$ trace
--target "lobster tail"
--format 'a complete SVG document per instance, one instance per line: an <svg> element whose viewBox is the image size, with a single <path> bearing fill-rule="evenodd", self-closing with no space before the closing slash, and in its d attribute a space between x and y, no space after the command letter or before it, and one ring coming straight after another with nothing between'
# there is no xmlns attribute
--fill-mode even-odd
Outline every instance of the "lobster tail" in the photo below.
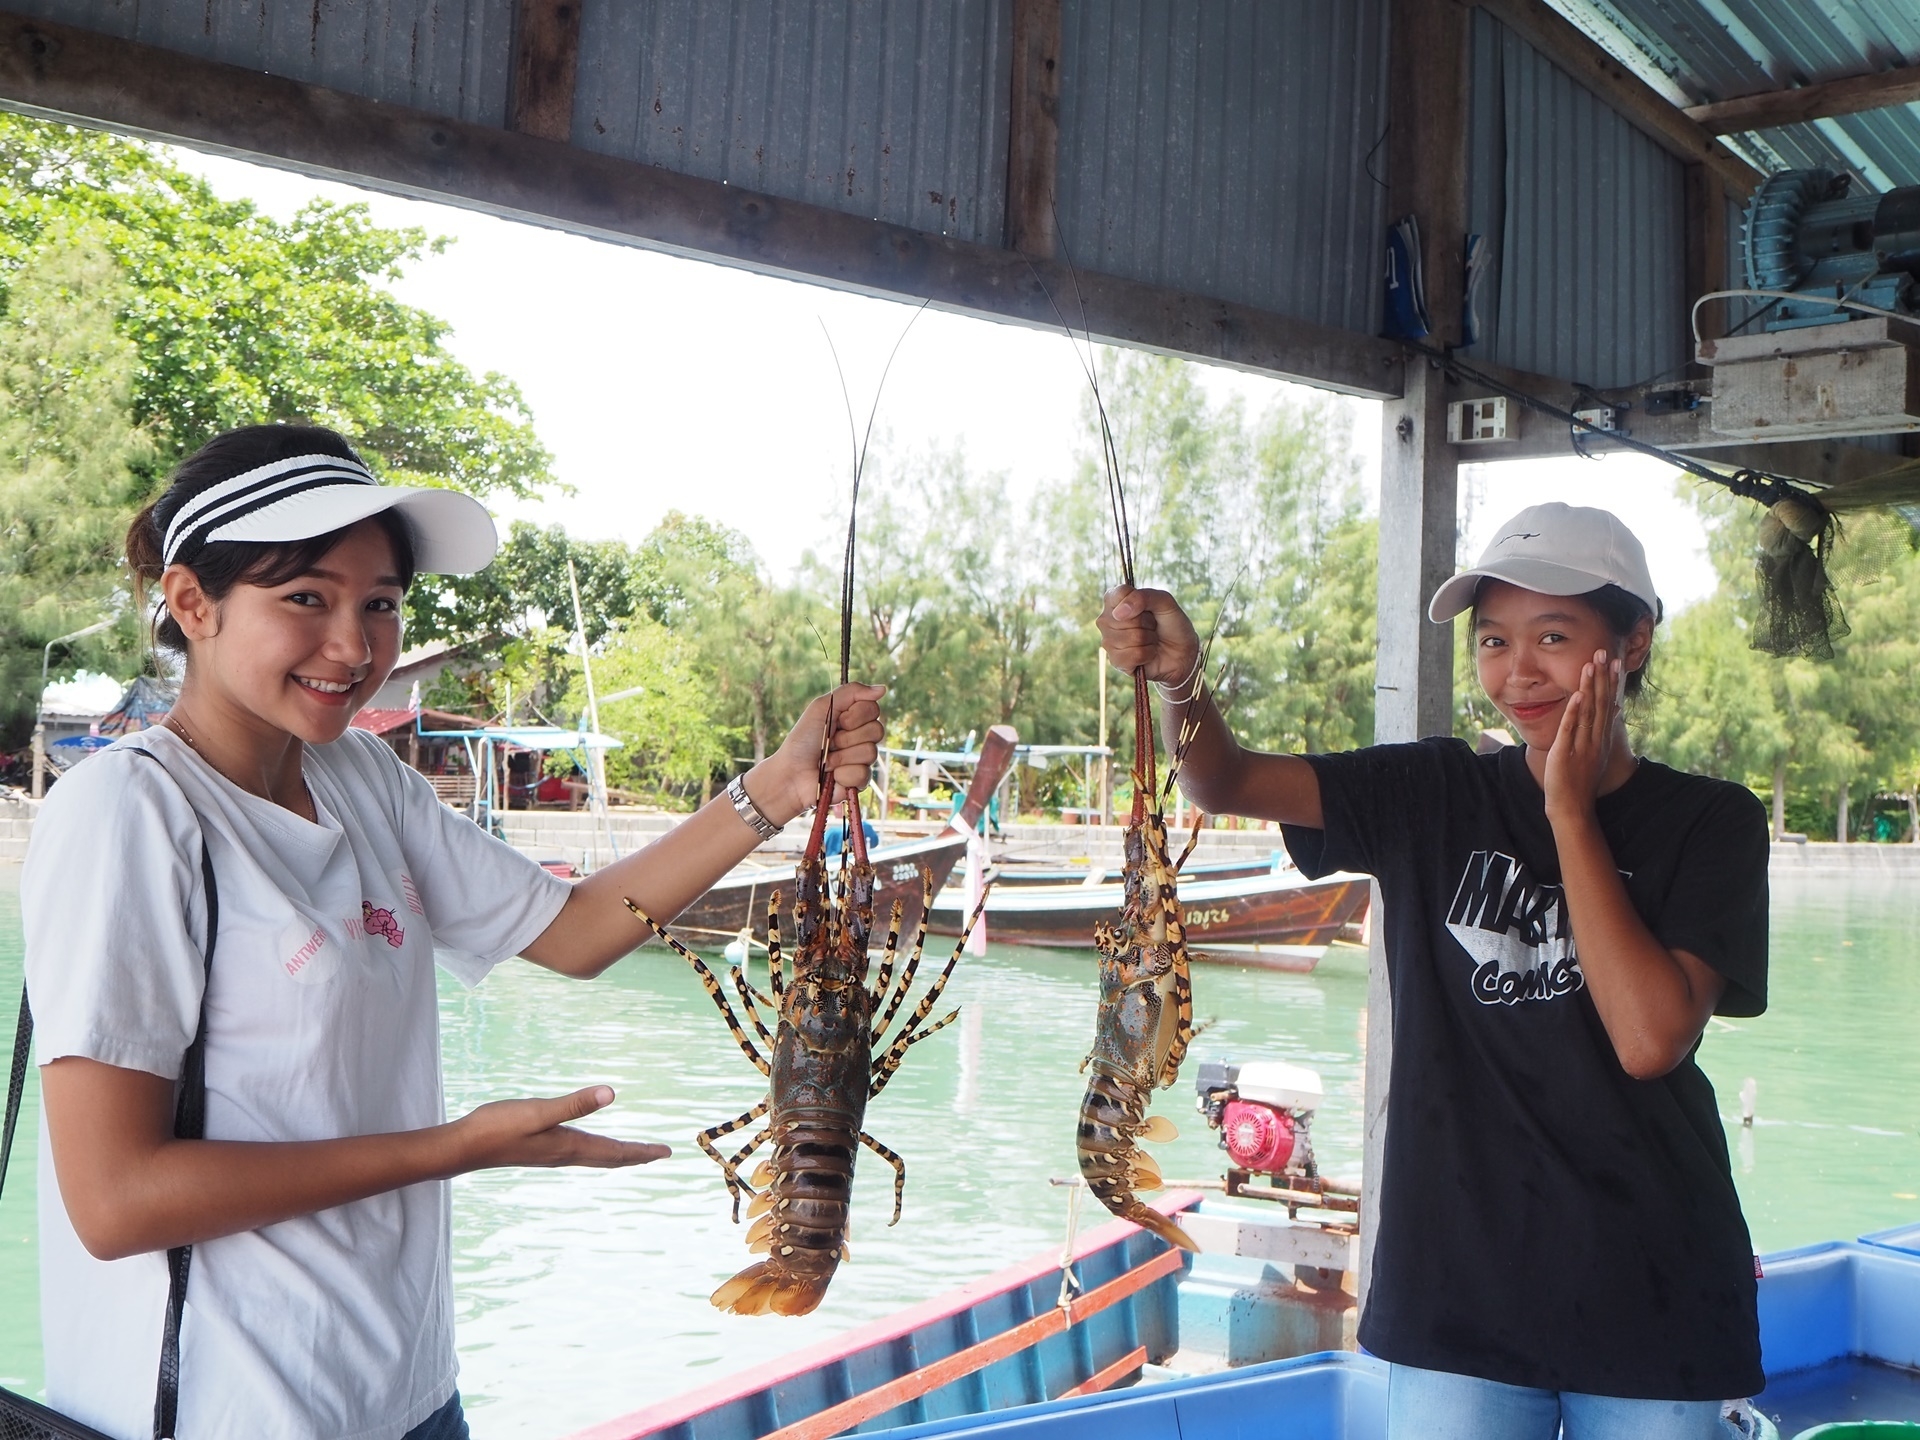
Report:
<svg viewBox="0 0 1920 1440"><path fill-rule="evenodd" d="M1122 1218L1131 1221L1180 1249L1197 1253L1200 1248L1173 1219L1135 1199L1118 1212Z"/></svg>
<svg viewBox="0 0 1920 1440"><path fill-rule="evenodd" d="M818 1307L825 1295L832 1277L832 1269L818 1275L800 1276L775 1261L767 1260L751 1265L720 1286L709 1299L717 1309L745 1315L775 1314L793 1316L808 1314Z"/></svg>
<svg viewBox="0 0 1920 1440"><path fill-rule="evenodd" d="M1138 1137L1171 1138L1171 1127L1163 1120L1145 1119L1148 1091L1096 1070L1082 1102L1077 1133L1077 1152L1081 1173L1090 1190L1109 1212L1141 1226L1180 1248L1196 1252L1199 1248L1175 1222L1139 1201L1136 1191L1161 1188L1162 1181L1158 1168L1138 1143Z"/></svg>

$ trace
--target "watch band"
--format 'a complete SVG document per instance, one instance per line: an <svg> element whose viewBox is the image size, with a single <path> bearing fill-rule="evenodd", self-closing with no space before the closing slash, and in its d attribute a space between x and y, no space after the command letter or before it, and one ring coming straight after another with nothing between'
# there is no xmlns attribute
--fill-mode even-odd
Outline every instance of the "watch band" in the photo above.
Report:
<svg viewBox="0 0 1920 1440"><path fill-rule="evenodd" d="M736 776L726 785L725 794L738 815L755 833L761 840L772 839L781 833L782 827L771 821L755 804L745 789L742 776Z"/></svg>

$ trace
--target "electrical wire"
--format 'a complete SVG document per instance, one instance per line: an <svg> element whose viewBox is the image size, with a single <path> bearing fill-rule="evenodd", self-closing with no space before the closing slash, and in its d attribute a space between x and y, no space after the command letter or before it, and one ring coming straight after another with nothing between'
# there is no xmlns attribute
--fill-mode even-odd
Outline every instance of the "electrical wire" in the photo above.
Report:
<svg viewBox="0 0 1920 1440"><path fill-rule="evenodd" d="M1750 499L1769 505L1788 498L1810 498L1810 491L1794 479L1745 466L1727 474L1692 458L1636 438L1617 430L1607 430L1569 411L1511 386L1446 351L1406 341L1407 348L1432 361L1456 377L1497 392L1527 408L1569 426L1575 432L1583 431L1609 438L1613 443L1663 462Z"/></svg>
<svg viewBox="0 0 1920 1440"><path fill-rule="evenodd" d="M1775 301L1810 302L1915 324L1916 316L1840 297L1829 297L1811 293L1752 288L1736 288L1709 292L1700 296L1693 304L1690 311L1690 324L1696 348L1702 341L1697 319L1700 306L1717 299L1742 298L1767 298Z"/></svg>

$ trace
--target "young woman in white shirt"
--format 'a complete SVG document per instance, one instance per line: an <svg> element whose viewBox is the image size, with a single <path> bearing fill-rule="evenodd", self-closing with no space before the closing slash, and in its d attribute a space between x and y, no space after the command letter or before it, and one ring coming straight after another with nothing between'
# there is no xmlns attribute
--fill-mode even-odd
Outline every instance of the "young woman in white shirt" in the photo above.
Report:
<svg viewBox="0 0 1920 1440"><path fill-rule="evenodd" d="M497 1166L631 1166L666 1156L666 1146L617 1141L572 1126L614 1100L609 1087L486 1105L449 1123L443 1118L433 962L470 984L513 954L569 977L594 978L644 939L622 896L660 917L677 914L777 827L817 803L823 754L837 795L864 784L882 734L878 687L849 685L811 704L774 755L660 841L570 887L447 808L387 745L348 723L384 681L402 648L401 602L416 572L469 573L491 560L497 541L485 509L457 492L381 487L338 434L314 427L256 426L223 434L187 460L128 534L134 576L163 594L156 639L187 656L182 694L163 725L120 741L65 777L44 803L23 877L22 902L44 1101L41 1204L43 1322L49 1398L54 1407L125 1440L151 1434L170 1246L194 1246L180 1346L179 1433L192 1437L324 1436L374 1440L454 1440L467 1434L455 1385L449 1268L449 1176ZM200 1024L205 992L206 1139L174 1139L174 1110L184 1055ZM219 944L208 972L203 845L216 882Z"/></svg>

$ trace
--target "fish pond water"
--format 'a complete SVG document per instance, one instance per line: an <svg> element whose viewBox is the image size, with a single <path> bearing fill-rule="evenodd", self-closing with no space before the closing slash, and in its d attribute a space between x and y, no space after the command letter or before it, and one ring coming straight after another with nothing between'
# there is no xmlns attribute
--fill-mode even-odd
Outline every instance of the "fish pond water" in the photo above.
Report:
<svg viewBox="0 0 1920 1440"><path fill-rule="evenodd" d="M653 947L589 985L509 962L473 992L441 977L442 1040L449 1114L494 1099L612 1083L620 1098L593 1122L611 1134L671 1142L673 1158L631 1172L488 1172L455 1181L453 1249L462 1391L481 1440L548 1440L808 1344L1062 1243L1067 1195L1047 1182L1075 1173L1073 1132L1096 990L1091 955L996 948L961 963L949 991L963 1018L920 1047L869 1113L868 1129L908 1161L905 1218L889 1229L890 1175L869 1156L859 1169L849 1263L817 1313L799 1320L721 1316L705 1297L749 1259L714 1166L691 1143L694 1132L747 1110L765 1090L685 964ZM1892 881L1791 879L1775 883L1770 1014L1710 1026L1701 1057L1719 1092L1746 1214L1763 1251L1920 1220L1920 901ZM1153 1150L1169 1180L1220 1174L1222 1156L1194 1110L1191 1077L1200 1058L1282 1058L1318 1068L1328 1091L1313 1134L1325 1170L1357 1173L1366 984L1362 952L1336 948L1311 976L1210 965L1196 974L1196 1015L1212 1018L1177 1089L1161 1093L1155 1108L1181 1127L1181 1139ZM34 1206L37 1084L32 1084L0 1211L0 1383L35 1394L41 1386ZM0 1012L11 1018L21 970L17 868L0 866ZM1739 1088L1756 1078L1758 1123L1739 1126Z"/></svg>

